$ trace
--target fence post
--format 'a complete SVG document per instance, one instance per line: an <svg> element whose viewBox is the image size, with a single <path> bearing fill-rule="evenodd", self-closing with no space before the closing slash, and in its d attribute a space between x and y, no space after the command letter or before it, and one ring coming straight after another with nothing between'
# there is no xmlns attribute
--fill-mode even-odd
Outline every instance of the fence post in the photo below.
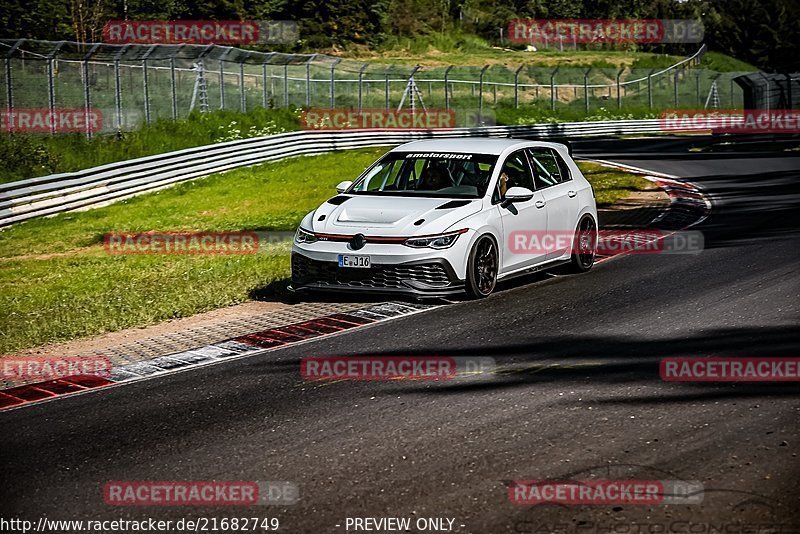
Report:
<svg viewBox="0 0 800 534"><path fill-rule="evenodd" d="M86 136L88 140L92 137L92 130L90 116L91 104L89 64L89 60L95 52L101 45L100 43L96 43L82 58L82 66L84 82L83 92L84 100L84 108L86 128Z"/></svg>
<svg viewBox="0 0 800 534"><path fill-rule="evenodd" d="M310 92L310 68L311 62L315 59L317 54L312 54L310 58L306 61L305 65L306 73L306 88L305 86L306 92L306 107L310 107L311 96Z"/></svg>
<svg viewBox="0 0 800 534"><path fill-rule="evenodd" d="M519 75L524 66L525 65L521 65L515 70L514 81L514 106L516 110L519 106L519 87L518 83Z"/></svg>
<svg viewBox="0 0 800 534"><path fill-rule="evenodd" d="M732 109L734 108L734 104L733 100L734 96L734 85L733 76L731 76L730 83L730 108Z"/></svg>
<svg viewBox="0 0 800 534"><path fill-rule="evenodd" d="M333 62L331 66L330 89L330 109L333 109L335 106L335 68L342 60L340 57Z"/></svg>
<svg viewBox="0 0 800 534"><path fill-rule="evenodd" d="M479 79L479 119L482 119L483 107L483 79L485 72L491 65L486 65L481 69Z"/></svg>
<svg viewBox="0 0 800 534"><path fill-rule="evenodd" d="M551 100L551 110L554 111L555 109L556 92L555 83L555 77L560 67L556 67L556 68L551 74L550 78Z"/></svg>
<svg viewBox="0 0 800 534"><path fill-rule="evenodd" d="M624 69L620 69L616 76L617 101L617 105L618 109L621 109L621 87L620 78L624 71Z"/></svg>
<svg viewBox="0 0 800 534"><path fill-rule="evenodd" d="M117 131L121 131L122 122L121 91L120 68L120 63L119 65L120 58L131 45L125 45L115 55L113 59L114 68L115 90L115 101L116 123Z"/></svg>
<svg viewBox="0 0 800 534"><path fill-rule="evenodd" d="M700 78L702 74L702 72L698 72L695 74L696 82L696 104L699 108L701 102L700 89Z"/></svg>
<svg viewBox="0 0 800 534"><path fill-rule="evenodd" d="M652 75L655 73L656 69L652 69L648 75L647 80L648 102L649 109L653 109L653 105L652 82Z"/></svg>
<svg viewBox="0 0 800 534"><path fill-rule="evenodd" d="M792 83L792 79L790 73L785 73L784 76L787 81L787 94L788 104L787 109L793 109L793 104Z"/></svg>
<svg viewBox="0 0 800 534"><path fill-rule="evenodd" d="M239 78L240 100L240 110L242 113L246 112L246 99L244 77L244 62L240 59L238 64L239 66Z"/></svg>
<svg viewBox="0 0 800 534"><path fill-rule="evenodd" d="M289 98L288 75L288 62L284 66L284 81L283 85L284 101L284 107L288 109L289 107Z"/></svg>
<svg viewBox="0 0 800 534"><path fill-rule="evenodd" d="M674 96L674 106L677 108L679 104L678 103L679 99L678 94L678 87L679 69L677 68L675 69L674 78L673 88Z"/></svg>
<svg viewBox="0 0 800 534"><path fill-rule="evenodd" d="M225 109L225 99L224 76L224 59L230 52L233 48L228 46L226 50L218 59L219 65L219 73L220 95L220 109Z"/></svg>
<svg viewBox="0 0 800 534"><path fill-rule="evenodd" d="M385 74L385 109L389 111L389 73L393 67L391 64L385 71L384 76Z"/></svg>
<svg viewBox="0 0 800 534"><path fill-rule="evenodd" d="M359 71L358 76L358 110L360 113L362 109L363 87L363 75L364 71L369 65L369 63L365 63Z"/></svg>
<svg viewBox="0 0 800 534"><path fill-rule="evenodd" d="M24 43L25 39L19 39L11 48L5 57L6 85L7 106L7 110L9 113L13 112L14 105L13 104L13 92L12 71L11 58L20 46Z"/></svg>
<svg viewBox="0 0 800 534"><path fill-rule="evenodd" d="M446 68L444 75L444 94L445 110L449 110L449 92L448 85L449 73L455 66L451 65Z"/></svg>
<svg viewBox="0 0 800 534"><path fill-rule="evenodd" d="M584 73L584 96L585 112L589 112L589 107L588 78L592 69L590 66Z"/></svg>
<svg viewBox="0 0 800 534"><path fill-rule="evenodd" d="M55 110L55 97L54 74L54 59L60 49L65 43L65 41L61 41L56 46L46 57L47 62L48 82L48 105L50 116L53 117ZM51 134L55 133L56 127L55 121L51 120L50 128Z"/></svg>
<svg viewBox="0 0 800 534"><path fill-rule="evenodd" d="M177 120L177 92L175 70L175 61L174 57L169 57L170 68L170 84L171 92L171 107L172 121Z"/></svg>
<svg viewBox="0 0 800 534"><path fill-rule="evenodd" d="M147 64L148 58L158 45L151 45L145 53L141 60L143 72L143 90L144 104L145 120L146 124L151 124L151 113L149 99L148 71Z"/></svg>

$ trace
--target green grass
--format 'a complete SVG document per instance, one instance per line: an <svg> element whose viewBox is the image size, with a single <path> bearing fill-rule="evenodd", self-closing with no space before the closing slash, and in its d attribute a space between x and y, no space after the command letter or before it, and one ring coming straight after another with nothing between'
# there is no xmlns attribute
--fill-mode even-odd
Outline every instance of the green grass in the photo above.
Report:
<svg viewBox="0 0 800 534"><path fill-rule="evenodd" d="M102 246L103 235L108 232L174 231L273 231L293 230L304 215L333 195L336 183L356 176L387 149L371 148L310 157L300 157L237 170L204 178L93 210L28 221L0 232L0 354L29 347L164 321L246 301L256 294L264 295L270 285L289 277L289 243L271 244L257 254L232 256L107 255ZM581 163L586 168L600 203L610 203L647 183L642 179Z"/></svg>
<svg viewBox="0 0 800 534"><path fill-rule="evenodd" d="M652 183L639 176L598 164L587 162L580 162L579 165L586 178L592 183L598 207L608 207L618 200L627 196L633 192L652 188Z"/></svg>
<svg viewBox="0 0 800 534"><path fill-rule="evenodd" d="M16 134L0 136L0 159L5 163L0 170L0 183L54 173L75 171L108 163L209 144L222 141L284 132L299 129L299 119L297 110L256 108L247 113L220 111L206 114L194 113L189 118L177 121L161 120L132 132L124 133L118 136L111 135L97 136L90 140L81 134L73 134L53 136Z"/></svg>

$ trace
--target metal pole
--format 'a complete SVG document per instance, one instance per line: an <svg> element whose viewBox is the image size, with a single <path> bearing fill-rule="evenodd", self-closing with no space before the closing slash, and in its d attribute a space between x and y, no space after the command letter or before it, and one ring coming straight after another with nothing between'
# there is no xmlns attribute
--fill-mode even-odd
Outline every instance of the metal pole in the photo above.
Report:
<svg viewBox="0 0 800 534"><path fill-rule="evenodd" d="M151 120L151 113L149 99L148 71L147 64L148 58L157 46L158 45L151 45L145 53L141 60L143 72L143 90L144 104L145 120L146 124L150 124Z"/></svg>
<svg viewBox="0 0 800 534"><path fill-rule="evenodd" d="M51 119L50 124L50 129L51 133L55 133L56 124L52 117L54 116L55 108L55 99L54 76L54 62L51 54L47 59L48 90L48 106Z"/></svg>
<svg viewBox="0 0 800 534"><path fill-rule="evenodd" d="M621 87L620 78L624 71L624 69L620 69L616 76L617 101L617 105L618 109L621 109Z"/></svg>
<svg viewBox="0 0 800 534"><path fill-rule="evenodd" d="M242 113L246 112L246 99L244 79L244 63L240 59L239 66L239 78L240 100L240 110Z"/></svg>
<svg viewBox="0 0 800 534"><path fill-rule="evenodd" d="M700 90L700 80L701 72L697 72L695 75L696 79L696 105L699 107L701 101Z"/></svg>
<svg viewBox="0 0 800 534"><path fill-rule="evenodd" d="M648 103L649 109L653 109L653 105L652 82L652 76L656 69L652 69L648 75L647 79L648 99Z"/></svg>
<svg viewBox="0 0 800 534"><path fill-rule="evenodd" d="M788 100L787 105L788 103L787 109L794 109L793 103L792 84L792 79L790 73L785 73L784 75L787 81L787 96Z"/></svg>
<svg viewBox="0 0 800 534"><path fill-rule="evenodd" d="M551 74L550 80L551 98L551 110L554 111L555 109L555 100L556 96L555 91L555 77L560 67L556 67L556 68Z"/></svg>
<svg viewBox="0 0 800 534"><path fill-rule="evenodd" d="M96 43L82 59L82 64L84 83L84 111L85 115L84 119L86 124L86 138L92 138L92 123L90 118L91 108L91 101L89 71L89 60L96 50L99 48L100 44Z"/></svg>
<svg viewBox="0 0 800 534"><path fill-rule="evenodd" d="M389 108L389 73L392 69L394 67L390 66L385 70L385 109L388 110Z"/></svg>
<svg viewBox="0 0 800 534"><path fill-rule="evenodd" d="M330 91L330 109L333 109L335 106L335 67L343 60L340 58L334 61L331 66Z"/></svg>
<svg viewBox="0 0 800 534"><path fill-rule="evenodd" d="M171 105L171 109L172 121L177 120L178 109L177 100L177 88L175 70L175 61L174 57L169 57L170 67L170 73Z"/></svg>
<svg viewBox="0 0 800 534"><path fill-rule="evenodd" d="M523 64L516 69L514 77L514 105L515 109L519 107L519 87L518 83L519 75L524 66Z"/></svg>
<svg viewBox="0 0 800 534"><path fill-rule="evenodd" d="M220 95L220 109L225 109L225 89L224 74L225 76L224 67L224 58L230 53L233 48L228 47L218 59L219 65L219 73Z"/></svg>
<svg viewBox="0 0 800 534"><path fill-rule="evenodd" d="M11 58L18 49L25 41L25 39L19 39L11 48L8 52L5 57L6 85L7 109L9 114L13 112L14 105L13 104L13 93L12 70Z"/></svg>
<svg viewBox="0 0 800 534"><path fill-rule="evenodd" d="M272 57L276 53L272 52L266 54L263 61L262 66L262 104L263 108L267 109L270 107L269 102L269 92L267 87L268 83L268 64Z"/></svg>
<svg viewBox="0 0 800 534"><path fill-rule="evenodd" d="M310 68L311 62L315 59L317 54L313 54L305 64L306 70L306 102L305 100L306 107L310 107L311 96L310 91Z"/></svg>
<svg viewBox="0 0 800 534"><path fill-rule="evenodd" d="M122 120L121 113L121 94L120 71L119 59L115 57L114 62L115 95L116 128L119 132L121 129Z"/></svg>
<svg viewBox="0 0 800 534"><path fill-rule="evenodd" d="M674 105L677 109L678 105L678 80L679 74L678 69L676 69L674 75L674 85L673 89L674 95Z"/></svg>
<svg viewBox="0 0 800 534"><path fill-rule="evenodd" d="M584 76L584 94L585 112L589 112L589 107L588 78L592 68L590 67L585 71Z"/></svg>
<svg viewBox="0 0 800 534"><path fill-rule="evenodd" d="M491 65L486 65L481 69L479 79L479 119L482 118L483 108L483 79L485 72Z"/></svg>
<svg viewBox="0 0 800 534"><path fill-rule="evenodd" d="M734 105L733 101L734 95L734 86L733 75L730 80L730 108L733 109Z"/></svg>
<svg viewBox="0 0 800 534"><path fill-rule="evenodd" d="M362 105L363 85L363 75L364 71L369 65L369 63L365 63L359 71L358 76L358 107L359 113L362 109Z"/></svg>
<svg viewBox="0 0 800 534"><path fill-rule="evenodd" d="M449 73L455 66L451 65L446 68L444 75L444 86L445 106L445 110L449 110L449 92L448 85Z"/></svg>
<svg viewBox="0 0 800 534"><path fill-rule="evenodd" d="M284 91L284 107L288 109L289 105L289 99L288 76L288 64L284 64L284 82L283 87Z"/></svg>

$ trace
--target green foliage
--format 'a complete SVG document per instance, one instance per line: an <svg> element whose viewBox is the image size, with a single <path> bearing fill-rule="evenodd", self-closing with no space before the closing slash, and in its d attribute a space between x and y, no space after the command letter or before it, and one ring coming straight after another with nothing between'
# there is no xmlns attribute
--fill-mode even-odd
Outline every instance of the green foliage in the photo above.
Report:
<svg viewBox="0 0 800 534"><path fill-rule="evenodd" d="M737 57L765 69L800 70L800 56L794 51L800 39L800 4L795 0L458 0L307 0L293 2L286 0L221 0L217 2L197 2L193 0L87 0L79 4L88 12L101 5L101 20L128 18L133 20L152 19L278 19L299 21L302 42L281 48L310 51L329 48L340 49L354 46L403 46L408 49L425 49L425 38L436 34L445 41L440 43L444 47L474 45L461 35L472 34L499 45L500 28L506 28L510 20L518 18L628 19L637 18L702 20L706 29L706 41L712 49ZM6 0L0 14L0 38L75 39L75 31L68 0ZM627 45L620 48L657 51L685 55L689 45ZM410 45L405 39L416 40L422 38L424 44ZM97 38L99 29L96 25L87 30Z"/></svg>

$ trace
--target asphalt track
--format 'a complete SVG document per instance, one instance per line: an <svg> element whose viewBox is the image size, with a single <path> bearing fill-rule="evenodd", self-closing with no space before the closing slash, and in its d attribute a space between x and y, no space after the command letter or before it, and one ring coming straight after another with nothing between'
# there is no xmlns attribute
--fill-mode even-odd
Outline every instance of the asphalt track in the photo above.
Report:
<svg viewBox="0 0 800 534"><path fill-rule="evenodd" d="M542 274L501 287L498 293L480 302L461 302L378 325L249 358L46 403L0 414L3 481L0 503L3 517L65 519L224 517L279 517L282 532L345 532L346 517L442 517L455 519L453 532L800 532L800 391L798 384L685 384L661 382L658 367L661 357L706 355L787 356L800 354L800 235L800 158L783 153L688 153L686 140L577 142L574 152L680 176L701 186L713 200L712 216L697 228L705 233L706 250L696 255L629 255L604 262L587 274L571 276ZM286 480L298 483L302 500L293 506L240 508L110 507L102 499L103 483L118 480ZM595 476L611 479L700 480L706 489L702 504L669 505L521 506L508 502L506 482L515 479L580 479ZM493 356L504 372L451 381L420 381L308 383L299 377L299 360L306 356L355 354Z"/></svg>

